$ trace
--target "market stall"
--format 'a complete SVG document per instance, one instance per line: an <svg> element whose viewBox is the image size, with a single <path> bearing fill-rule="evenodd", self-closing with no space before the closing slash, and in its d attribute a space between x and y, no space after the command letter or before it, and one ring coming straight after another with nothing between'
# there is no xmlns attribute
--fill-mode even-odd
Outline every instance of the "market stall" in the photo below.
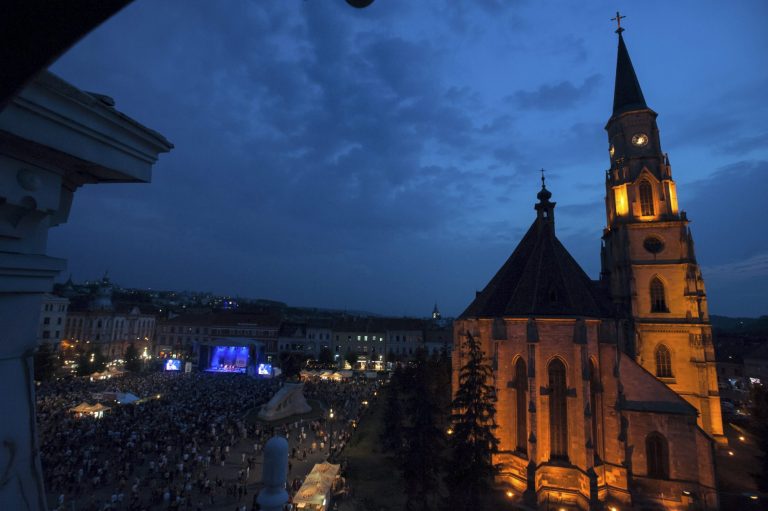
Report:
<svg viewBox="0 0 768 511"><path fill-rule="evenodd" d="M70 412L75 413L77 417L81 417L87 415L99 419L103 417L104 412L108 411L112 408L106 406L99 403L93 405L83 402L76 406L69 409Z"/></svg>
<svg viewBox="0 0 768 511"><path fill-rule="evenodd" d="M338 484L339 479L338 477L340 465L332 464L327 462L323 462L315 465L296 494L293 499L295 509L311 511L326 511L329 509L331 497Z"/></svg>

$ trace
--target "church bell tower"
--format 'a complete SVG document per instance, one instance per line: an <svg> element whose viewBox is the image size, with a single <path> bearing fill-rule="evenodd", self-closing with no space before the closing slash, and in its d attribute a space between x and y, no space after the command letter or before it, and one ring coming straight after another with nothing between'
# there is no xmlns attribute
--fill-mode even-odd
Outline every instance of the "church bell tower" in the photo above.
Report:
<svg viewBox="0 0 768 511"><path fill-rule="evenodd" d="M626 320L628 332L624 350L641 365L699 410L698 425L719 442L724 442L714 351L703 279L695 257L693 241L686 213L679 210L676 188L668 155L662 151L656 113L647 106L622 35L624 28L618 27L618 50L613 112L605 128L608 134L610 168L606 172L606 201L607 224L603 236L601 280L610 293L617 314Z"/></svg>

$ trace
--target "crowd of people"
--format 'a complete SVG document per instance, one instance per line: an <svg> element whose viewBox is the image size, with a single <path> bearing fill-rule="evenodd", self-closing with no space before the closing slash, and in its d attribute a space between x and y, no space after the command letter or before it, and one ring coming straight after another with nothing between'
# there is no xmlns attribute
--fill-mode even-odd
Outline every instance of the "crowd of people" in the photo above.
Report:
<svg viewBox="0 0 768 511"><path fill-rule="evenodd" d="M278 425L261 423L246 414L270 399L283 383L279 380L255 379L244 375L199 373L154 373L150 374L129 374L117 379L93 382L80 378L41 384L37 390L38 423L43 470L53 509L90 511L163 509L176 510L227 509L234 503L237 510L257 509L255 497L264 443L273 435L282 435L289 439L291 475L288 488L293 495L314 462L326 459L337 460L360 418L378 389L376 382L309 382L305 384L305 396L322 404L324 412L308 420L284 421ZM131 392L144 399L138 404L114 406L101 419L77 417L69 409L82 401L93 401L94 393Z"/></svg>

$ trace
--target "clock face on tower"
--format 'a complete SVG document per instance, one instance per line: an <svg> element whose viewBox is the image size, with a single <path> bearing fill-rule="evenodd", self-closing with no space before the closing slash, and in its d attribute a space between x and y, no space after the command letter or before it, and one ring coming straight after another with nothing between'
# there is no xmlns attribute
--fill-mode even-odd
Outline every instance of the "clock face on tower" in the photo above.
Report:
<svg viewBox="0 0 768 511"><path fill-rule="evenodd" d="M632 140L632 144L638 147L642 147L648 144L648 137L646 134L642 133L638 133L633 135Z"/></svg>
<svg viewBox="0 0 768 511"><path fill-rule="evenodd" d="M611 144L609 148L609 152L611 159L614 156L615 152L615 148L613 144Z"/></svg>

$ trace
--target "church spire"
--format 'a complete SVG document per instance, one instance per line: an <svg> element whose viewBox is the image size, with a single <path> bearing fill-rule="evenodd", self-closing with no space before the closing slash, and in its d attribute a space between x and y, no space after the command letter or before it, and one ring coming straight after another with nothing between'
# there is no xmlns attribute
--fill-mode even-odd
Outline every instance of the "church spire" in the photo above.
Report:
<svg viewBox="0 0 768 511"><path fill-rule="evenodd" d="M614 95L613 115L621 114L627 111L644 109L648 108L645 101L642 91L626 47L622 34L624 30L620 25L620 19L624 17L619 15L617 11L617 17L619 21L619 27L617 31L619 40L618 47L615 88Z"/></svg>

